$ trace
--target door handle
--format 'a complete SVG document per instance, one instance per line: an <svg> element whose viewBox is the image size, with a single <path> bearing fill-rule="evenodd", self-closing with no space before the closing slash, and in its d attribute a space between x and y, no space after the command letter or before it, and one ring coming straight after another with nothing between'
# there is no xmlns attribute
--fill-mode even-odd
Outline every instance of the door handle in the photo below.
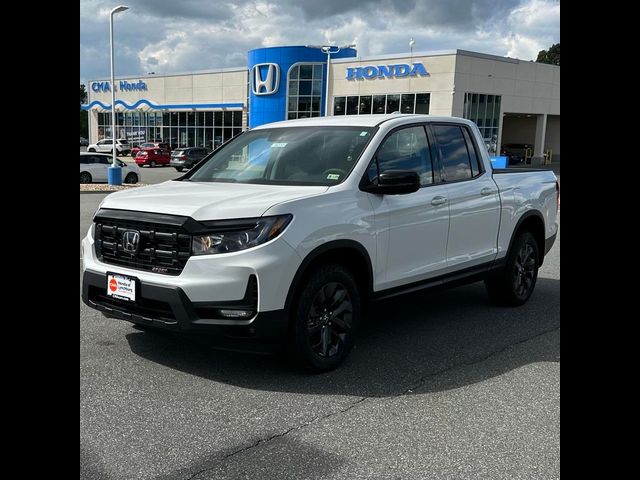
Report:
<svg viewBox="0 0 640 480"><path fill-rule="evenodd" d="M495 190L491 189L492 188L485 187L480 192L482 196L486 196L491 195L495 193Z"/></svg>
<svg viewBox="0 0 640 480"><path fill-rule="evenodd" d="M437 196L432 199L431 203L433 206L437 206L445 204L447 202L447 198L441 196Z"/></svg>

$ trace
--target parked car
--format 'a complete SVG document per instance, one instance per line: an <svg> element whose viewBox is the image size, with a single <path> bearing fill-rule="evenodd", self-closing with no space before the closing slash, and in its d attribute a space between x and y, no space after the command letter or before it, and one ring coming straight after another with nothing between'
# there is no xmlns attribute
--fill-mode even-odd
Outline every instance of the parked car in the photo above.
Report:
<svg viewBox="0 0 640 480"><path fill-rule="evenodd" d="M208 148L196 147L192 147L190 148L180 149L174 150L171 154L170 166L174 167L178 172L182 172L185 169L190 169L212 151Z"/></svg>
<svg viewBox="0 0 640 480"><path fill-rule="evenodd" d="M391 114L317 117L262 125L230 140L176 181L113 193L104 198L82 243L83 257L82 301L109 317L128 321L140 326L217 336L222 348L280 349L284 343L297 363L316 372L336 368L353 348L358 328L367 322L365 304L409 292L484 280L489 296L498 304L514 306L525 304L534 291L539 267L556 240L559 185L553 171L522 169L493 169L478 126L469 120L453 117ZM429 299L424 299L425 316L430 316ZM425 348L432 339L424 338Z"/></svg>
<svg viewBox="0 0 640 480"><path fill-rule="evenodd" d="M169 151L162 148L153 147L151 148L142 148L137 154L135 158L135 162L138 166L142 166L147 165L150 167L155 167L158 165L169 165L171 157Z"/></svg>
<svg viewBox="0 0 640 480"><path fill-rule="evenodd" d="M88 145L87 150L89 152L98 152L111 153L113 148L113 139L104 139L99 141L95 144ZM124 156L129 154L131 150L131 147L129 143L126 139L116 139L116 154Z"/></svg>
<svg viewBox="0 0 640 480"><path fill-rule="evenodd" d="M105 154L84 152L80 152L80 183L93 183L106 182L108 178L107 169L112 165L112 159L111 155ZM141 178L140 170L138 166L134 164L128 164L117 158L116 159L117 163L122 167L122 179L124 183L133 184L138 183Z"/></svg>
<svg viewBox="0 0 640 480"><path fill-rule="evenodd" d="M88 140L86 138L82 137L80 137L80 146L88 146L89 144Z"/></svg>
<svg viewBox="0 0 640 480"><path fill-rule="evenodd" d="M172 149L168 143L153 141L155 142L148 142L135 146L131 150L131 155L134 159L140 150L148 148L158 148L166 150L170 153Z"/></svg>
<svg viewBox="0 0 640 480"><path fill-rule="evenodd" d="M533 145L528 144L514 143L507 144L502 144L501 155L508 157L508 165L518 165L524 163L527 149L533 150Z"/></svg>

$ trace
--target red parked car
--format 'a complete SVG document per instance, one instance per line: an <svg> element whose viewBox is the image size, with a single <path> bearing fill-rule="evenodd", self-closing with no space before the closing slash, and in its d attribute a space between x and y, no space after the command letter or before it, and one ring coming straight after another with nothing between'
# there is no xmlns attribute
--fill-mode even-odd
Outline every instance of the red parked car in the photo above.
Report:
<svg viewBox="0 0 640 480"><path fill-rule="evenodd" d="M155 141L153 142L147 142L140 145L134 146L131 150L131 156L135 158L138 152L147 148L159 148L171 151L170 145L161 141Z"/></svg>
<svg viewBox="0 0 640 480"><path fill-rule="evenodd" d="M158 165L169 165L171 157L170 155L170 151L159 148L145 148L140 150L137 154L135 158L135 163L141 167L145 165L149 165L149 167L154 167Z"/></svg>

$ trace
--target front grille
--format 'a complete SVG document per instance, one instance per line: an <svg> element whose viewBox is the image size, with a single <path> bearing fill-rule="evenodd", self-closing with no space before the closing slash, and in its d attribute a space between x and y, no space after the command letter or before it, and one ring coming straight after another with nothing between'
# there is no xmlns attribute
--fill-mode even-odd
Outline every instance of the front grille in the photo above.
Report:
<svg viewBox="0 0 640 480"><path fill-rule="evenodd" d="M95 239L96 253L100 261L109 264L170 275L179 275L182 271L191 254L191 235L187 234L181 226L169 225L125 219L114 219L101 217L96 219L95 230ZM140 233L138 253L134 254L126 253L123 246L123 233L128 230L134 230Z"/></svg>

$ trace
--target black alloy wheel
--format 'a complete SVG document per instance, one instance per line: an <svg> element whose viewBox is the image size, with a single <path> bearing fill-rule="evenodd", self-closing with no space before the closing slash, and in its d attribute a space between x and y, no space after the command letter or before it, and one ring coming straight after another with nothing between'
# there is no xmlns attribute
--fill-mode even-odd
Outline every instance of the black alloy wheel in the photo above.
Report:
<svg viewBox="0 0 640 480"><path fill-rule="evenodd" d="M87 184L92 182L92 178L90 174L87 172L81 172L80 175L80 183L83 184Z"/></svg>
<svg viewBox="0 0 640 480"><path fill-rule="evenodd" d="M496 304L511 306L523 305L529 298L533 292L537 279L538 271L540 264L540 258L538 245L533 235L529 232L521 232L515 240L508 254L505 267L493 274L485 280L485 286L490 297Z"/></svg>
<svg viewBox="0 0 640 480"><path fill-rule="evenodd" d="M309 275L302 286L292 309L292 321L289 342L289 349L298 365L312 372L323 372L336 368L348 355L354 344L355 335L362 314L361 297L358 286L351 271L340 264L330 264L318 268Z"/></svg>
<svg viewBox="0 0 640 480"><path fill-rule="evenodd" d="M351 332L353 307L349 294L344 285L336 282L329 282L321 287L313 300L309 311L307 325L307 332L309 344L313 352L322 358L336 356L345 343L347 335Z"/></svg>
<svg viewBox="0 0 640 480"><path fill-rule="evenodd" d="M125 183L130 184L136 184L138 181L138 177L136 173L131 172L127 174L125 178Z"/></svg>

